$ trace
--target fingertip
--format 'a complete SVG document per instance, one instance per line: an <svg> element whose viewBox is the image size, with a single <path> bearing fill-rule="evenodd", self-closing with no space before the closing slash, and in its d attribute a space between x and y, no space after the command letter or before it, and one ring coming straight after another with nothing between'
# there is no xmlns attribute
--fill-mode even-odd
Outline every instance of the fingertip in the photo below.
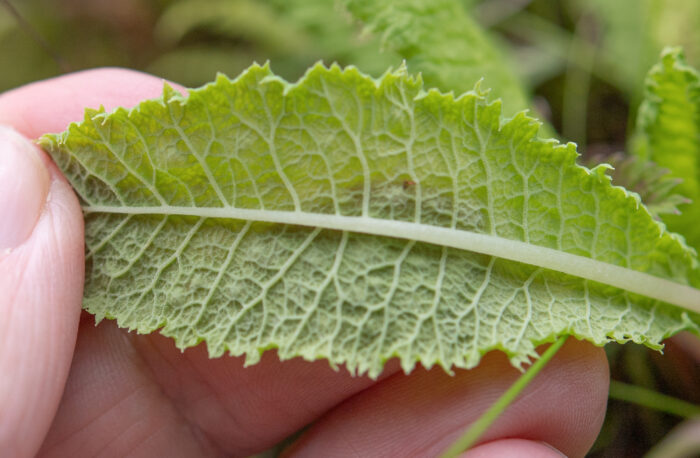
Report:
<svg viewBox="0 0 700 458"><path fill-rule="evenodd" d="M108 112L118 107L131 107L146 99L161 97L165 80L155 76L133 70L120 68L99 68L81 71L46 80L35 82L0 94L0 123L11 125L28 138L36 138L46 133L64 131L70 123L82 120L85 108L96 108L103 106ZM186 88L168 81L169 85L182 93L186 93Z"/></svg>
<svg viewBox="0 0 700 458"><path fill-rule="evenodd" d="M474 448L462 454L460 458L510 458L514 457L523 458L566 458L566 455L550 445L544 442L513 438L508 438L485 443Z"/></svg>
<svg viewBox="0 0 700 458"><path fill-rule="evenodd" d="M50 179L48 170L41 158L41 153L38 148L13 129L0 124L0 216L0 260L8 252L25 241L33 230L44 207L48 192Z"/></svg>
<svg viewBox="0 0 700 458"><path fill-rule="evenodd" d="M81 304L84 273L83 232L82 215L76 196L52 163L47 162L50 183L40 215L28 238L0 259L0 325L0 403L2 410L0 417L0 449L12 456L32 456L38 450L55 414L69 370L76 338Z"/></svg>

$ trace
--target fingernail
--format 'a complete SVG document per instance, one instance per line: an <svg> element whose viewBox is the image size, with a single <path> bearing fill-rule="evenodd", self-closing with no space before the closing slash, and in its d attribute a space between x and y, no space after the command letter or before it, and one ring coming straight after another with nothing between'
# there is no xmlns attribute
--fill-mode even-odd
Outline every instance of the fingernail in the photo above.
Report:
<svg viewBox="0 0 700 458"><path fill-rule="evenodd" d="M560 455L564 458L567 458L567 456L562 452L550 444L544 441L539 441L540 443L549 448Z"/></svg>
<svg viewBox="0 0 700 458"><path fill-rule="evenodd" d="M27 139L11 128L0 125L0 253L19 246L31 235L45 204L48 192L50 180L50 175L41 158L39 149Z"/></svg>

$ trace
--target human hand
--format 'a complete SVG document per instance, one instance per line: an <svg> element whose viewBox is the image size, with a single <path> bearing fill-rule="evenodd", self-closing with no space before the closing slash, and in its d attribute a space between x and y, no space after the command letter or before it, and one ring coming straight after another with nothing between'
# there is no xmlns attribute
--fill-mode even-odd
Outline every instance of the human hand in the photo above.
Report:
<svg viewBox="0 0 700 458"><path fill-rule="evenodd" d="M64 130L70 122L82 119L84 107L130 106L161 94L162 80L128 70L104 69L82 72L25 86L0 96L0 122L17 130L0 127L0 455L13 457L38 456L246 456L268 448L301 428L312 424L286 452L292 456L435 456L445 449L520 375L501 353L488 354L477 369L447 375L441 368L417 369L410 375L400 374L398 365L390 361L379 380L351 376L343 369L334 372L325 361L308 362L296 359L280 363L273 351L265 354L259 364L244 369L242 358L209 359L203 345L180 352L171 341L157 334L139 335L128 333L107 320L95 328L92 316L80 314L84 262L82 216L76 196L46 155L25 139ZM571 339L556 356L466 456L561 456L553 447L569 456L583 456L595 439L605 414L609 371L603 350Z"/></svg>

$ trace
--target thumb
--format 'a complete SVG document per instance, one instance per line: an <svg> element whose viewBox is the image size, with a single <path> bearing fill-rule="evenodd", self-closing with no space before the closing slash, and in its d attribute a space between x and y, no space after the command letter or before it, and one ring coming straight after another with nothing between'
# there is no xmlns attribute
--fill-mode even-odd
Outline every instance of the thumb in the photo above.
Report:
<svg viewBox="0 0 700 458"><path fill-rule="evenodd" d="M61 397L71 361L79 319L84 269L82 216L78 202L70 187L41 150L11 128L0 126L0 450L8 456L18 457L33 456L38 449L50 425Z"/></svg>

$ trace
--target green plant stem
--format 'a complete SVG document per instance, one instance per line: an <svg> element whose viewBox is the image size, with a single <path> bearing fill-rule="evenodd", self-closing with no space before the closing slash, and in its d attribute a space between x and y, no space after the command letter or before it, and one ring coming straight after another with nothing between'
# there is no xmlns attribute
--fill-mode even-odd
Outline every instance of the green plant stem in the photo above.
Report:
<svg viewBox="0 0 700 458"><path fill-rule="evenodd" d="M442 454L442 458L453 458L457 456L465 450L471 447L494 422L519 395L552 358L563 345L569 336L565 335L558 338L528 369L523 375L519 377L497 401L472 424L458 440L454 442L448 450Z"/></svg>
<svg viewBox="0 0 700 458"><path fill-rule="evenodd" d="M632 403L669 414L685 418L689 418L700 415L700 406L639 386L628 384L613 380L610 383L610 387L609 398L624 401Z"/></svg>
<svg viewBox="0 0 700 458"><path fill-rule="evenodd" d="M592 18L588 15L584 14L578 22L575 34L572 38L569 52L570 56L567 65L564 82L562 109L562 137L568 140L576 142L580 148L585 149L587 141L587 132L586 128L588 107L588 99L590 90L592 71L595 59L595 48L589 36L593 34Z"/></svg>

